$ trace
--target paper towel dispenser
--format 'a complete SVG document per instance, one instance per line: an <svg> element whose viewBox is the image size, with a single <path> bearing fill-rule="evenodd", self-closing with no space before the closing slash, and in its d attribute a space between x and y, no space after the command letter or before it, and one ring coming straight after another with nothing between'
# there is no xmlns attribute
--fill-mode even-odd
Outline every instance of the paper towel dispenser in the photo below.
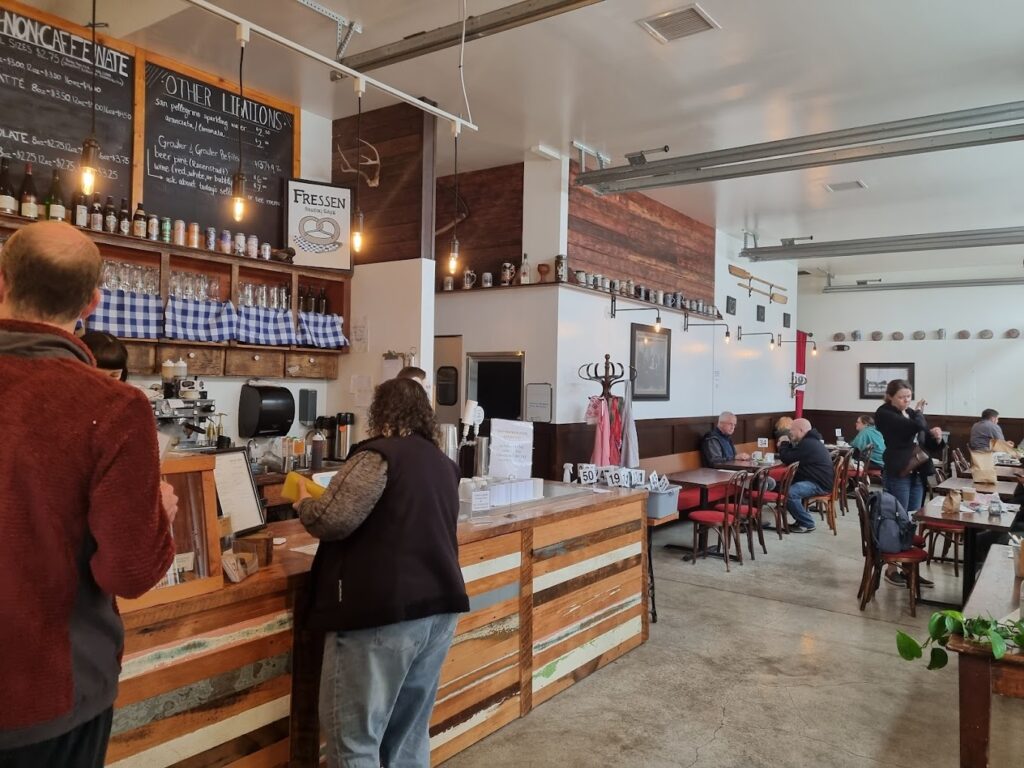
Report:
<svg viewBox="0 0 1024 768"><path fill-rule="evenodd" d="M241 389L238 416L239 435L243 438L285 436L292 427L295 414L295 402L292 393L286 388L277 386L245 384Z"/></svg>

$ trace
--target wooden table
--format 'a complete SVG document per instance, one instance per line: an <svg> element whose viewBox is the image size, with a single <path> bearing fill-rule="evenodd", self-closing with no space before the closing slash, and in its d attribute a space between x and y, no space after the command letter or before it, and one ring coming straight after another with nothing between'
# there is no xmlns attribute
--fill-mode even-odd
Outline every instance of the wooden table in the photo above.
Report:
<svg viewBox="0 0 1024 768"><path fill-rule="evenodd" d="M680 518L680 513L677 511L663 517L647 517L647 551L649 586L648 592L649 596L651 621L656 624L658 620L655 599L655 582L652 551L653 541L653 529L662 525L676 521Z"/></svg>
<svg viewBox="0 0 1024 768"><path fill-rule="evenodd" d="M947 647L959 655L960 768L987 768L989 761L991 699L992 693L1017 698L1024 698L1024 655L1018 651L1009 653L997 662L993 657L988 645L975 645L954 634ZM990 551L974 591L965 606L964 613L967 617L986 616L1002 619L1018 608L1021 580L1015 576L1014 559L1008 556L1012 548L995 544Z"/></svg>
<svg viewBox="0 0 1024 768"><path fill-rule="evenodd" d="M717 469L741 471L757 471L766 468L773 469L783 465L781 461L776 460L770 463L761 462L757 462L753 460L745 460L736 459L717 464L715 468Z"/></svg>
<svg viewBox="0 0 1024 768"><path fill-rule="evenodd" d="M701 468L668 475L669 482L687 486L695 486L700 488L700 503L702 508L708 505L708 489L712 487L727 484L737 472L729 470L709 468Z"/></svg>
<svg viewBox="0 0 1024 768"><path fill-rule="evenodd" d="M1017 482L999 481L991 485L975 485L973 479L968 477L955 477L948 479L933 488L936 492L944 494L951 490L961 490L972 488L978 492L987 494L998 493L1001 497L1005 496L1009 497L1013 495L1017 486Z"/></svg>
<svg viewBox="0 0 1024 768"><path fill-rule="evenodd" d="M1024 476L1024 470L1020 466L1000 465L996 465L995 468L996 474L998 479L1003 480L1015 481L1017 477Z"/></svg>
<svg viewBox="0 0 1024 768"><path fill-rule="evenodd" d="M963 511L954 515L944 515L941 510L944 499L936 496L917 515L917 519L923 521L957 522L965 526L964 544L964 566L962 578L962 605L966 605L975 583L977 560L977 543L976 539L978 531L986 530L1004 533L1010 531L1018 505L1004 504L1005 512L998 518L990 518L986 511L978 512L969 512Z"/></svg>

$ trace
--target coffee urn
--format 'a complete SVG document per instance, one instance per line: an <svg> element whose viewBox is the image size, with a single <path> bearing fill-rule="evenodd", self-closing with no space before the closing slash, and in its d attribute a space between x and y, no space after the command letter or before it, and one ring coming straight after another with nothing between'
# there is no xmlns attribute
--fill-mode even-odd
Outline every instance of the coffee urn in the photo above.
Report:
<svg viewBox="0 0 1024 768"><path fill-rule="evenodd" d="M329 416L317 417L315 427L323 432L327 438L327 458L337 461L344 461L347 457L351 446L354 421L354 413L347 412Z"/></svg>

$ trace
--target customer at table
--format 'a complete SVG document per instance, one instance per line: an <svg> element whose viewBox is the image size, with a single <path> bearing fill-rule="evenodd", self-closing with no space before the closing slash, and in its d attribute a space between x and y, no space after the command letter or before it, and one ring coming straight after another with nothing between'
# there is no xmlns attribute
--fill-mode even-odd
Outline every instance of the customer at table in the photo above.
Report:
<svg viewBox="0 0 1024 768"><path fill-rule="evenodd" d="M295 505L304 526L321 541L310 578L312 595L305 622L312 628L327 631L320 689L320 718L327 740L328 766L430 766L429 723L442 665L453 637L458 613L470 609L459 562L457 535L459 469L437 446L437 422L423 388L411 379L391 379L378 386L367 418L371 438L355 447L320 499L301 498Z"/></svg>
<svg viewBox="0 0 1024 768"><path fill-rule="evenodd" d="M883 457L885 450L885 442L881 433L875 425L874 418L866 413L857 417L855 424L857 433L850 443L851 447L857 451L860 457L869 447L871 451L871 468L881 469L883 465Z"/></svg>
<svg viewBox="0 0 1024 768"><path fill-rule="evenodd" d="M91 240L66 223L42 222L21 227L0 251L0 467L0 756L0 766L7 768L98 768L104 764L123 649L123 628L113 597L139 597L166 575L175 555L169 526L178 506L172 488L161 483L156 431L151 409L144 394L98 373L90 351L72 335L78 319L90 314L99 301L100 254ZM59 451L54 452L54 429L61 435Z"/></svg>
<svg viewBox="0 0 1024 768"><path fill-rule="evenodd" d="M796 522L790 525L790 533L812 533L816 528L813 516L808 512L803 503L806 498L830 493L833 485L834 471L830 455L819 435L807 419L799 418L793 421L787 433L782 434L778 439L777 453L782 463L789 465L799 462L787 499L787 509Z"/></svg>
<svg viewBox="0 0 1024 768"><path fill-rule="evenodd" d="M889 382L886 389L885 402L875 412L875 421L886 445L883 457L883 489L895 497L912 516L922 507L928 477L935 472L930 458L919 463L914 458L917 447L927 452L941 450L944 444L941 427L929 427L923 411L928 401L919 398L915 408L909 407L914 396L910 384L904 380L897 379ZM905 576L894 566L890 566L885 574L887 582L899 586L906 585ZM920 578L922 586L931 586L933 582Z"/></svg>
<svg viewBox="0 0 1024 768"><path fill-rule="evenodd" d="M701 442L701 454L705 466L712 467L737 460L750 460L750 453L737 453L732 437L737 425L737 417L732 413L727 411L720 414L716 427L704 435Z"/></svg>
<svg viewBox="0 0 1024 768"><path fill-rule="evenodd" d="M969 447L971 451L988 452L992 451L991 440L1006 441L999 423L999 413L994 409L985 409L981 415L981 420L972 425L969 441ZM1015 445L1009 441L1010 446Z"/></svg>

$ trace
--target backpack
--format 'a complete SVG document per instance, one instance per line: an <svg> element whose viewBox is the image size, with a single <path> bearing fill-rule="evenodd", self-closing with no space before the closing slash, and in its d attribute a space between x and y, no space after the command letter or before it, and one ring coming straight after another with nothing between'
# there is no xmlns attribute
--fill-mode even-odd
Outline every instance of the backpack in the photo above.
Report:
<svg viewBox="0 0 1024 768"><path fill-rule="evenodd" d="M908 513L896 498L888 492L881 491L871 493L869 504L869 517L871 533L879 553L885 554L901 552L912 548L915 524Z"/></svg>

